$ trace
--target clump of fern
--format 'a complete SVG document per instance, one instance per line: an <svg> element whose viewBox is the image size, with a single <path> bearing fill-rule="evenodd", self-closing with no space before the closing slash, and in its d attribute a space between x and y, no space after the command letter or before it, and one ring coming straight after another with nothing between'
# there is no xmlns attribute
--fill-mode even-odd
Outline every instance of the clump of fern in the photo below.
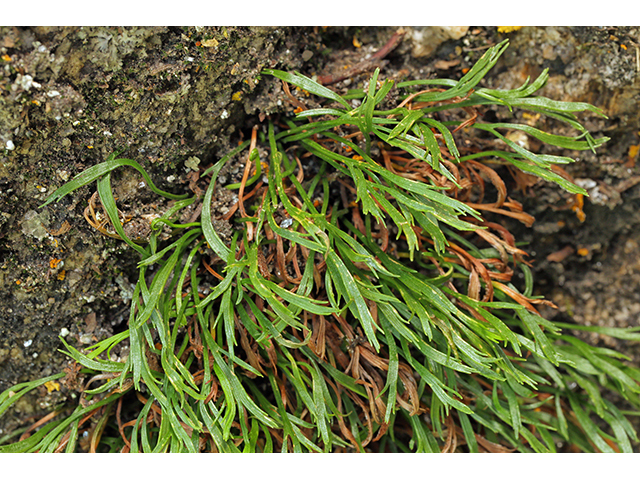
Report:
<svg viewBox="0 0 640 480"><path fill-rule="evenodd" d="M81 352L65 341L66 353L75 362L67 372L16 386L0 394L0 414L25 393L51 380L77 384L83 399L77 407L63 406L31 435L0 448L4 451L76 451L80 432L87 432L90 451L338 452L557 451L559 445L578 451L631 451L637 435L622 412L601 392L611 392L639 408L640 370L626 364L624 355L580 341L564 327L578 328L638 341L636 331L562 325L543 319L535 306L551 303L532 295L534 285L525 253L497 218L505 215L529 225L534 221L508 193L500 172L511 170L541 177L574 194L587 194L565 178L558 166L574 160L564 156L533 153L509 138L517 130L551 146L574 150L595 149L608 139L594 139L573 115L584 110L603 115L593 106L532 96L544 85L548 74L509 92L476 87L508 45L504 42L490 49L461 80L378 81L377 70L366 88L341 95L299 74L267 69L264 73L323 99L323 107L311 109L284 88L298 112L295 117L273 118L253 128L251 138L199 174L202 195L175 195L158 189L137 162L113 156L60 187L44 205L96 181L103 225L140 253L139 274L132 300L128 329ZM152 222L153 234L145 245L127 238L111 187L111 172L124 166L137 169L154 192L172 202L166 212ZM519 123L483 123L479 115L485 107L529 110L574 128L576 136L559 136ZM238 201L224 216L212 210L212 198L223 187L237 193ZM246 162L240 182L222 185L219 172L233 160ZM128 344L130 354L122 363L108 360L115 346ZM379 110L394 87L402 93L400 106ZM185 210L201 208L200 217L181 224L179 219ZM504 146L486 149L480 139L489 134ZM216 228L222 222L232 222L231 235L221 235ZM523 271L525 283L518 288L514 274ZM160 240L168 229L172 238Z"/></svg>

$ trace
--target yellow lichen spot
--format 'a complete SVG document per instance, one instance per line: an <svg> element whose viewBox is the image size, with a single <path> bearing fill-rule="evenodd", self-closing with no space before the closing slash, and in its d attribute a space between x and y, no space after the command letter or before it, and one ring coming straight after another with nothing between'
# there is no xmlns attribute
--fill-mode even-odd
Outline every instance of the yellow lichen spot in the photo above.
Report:
<svg viewBox="0 0 640 480"><path fill-rule="evenodd" d="M11 62L12 60L10 56L6 54L2 55L1 59L7 62Z"/></svg>
<svg viewBox="0 0 640 480"><path fill-rule="evenodd" d="M232 99L233 101L237 101L241 100L242 96L242 91L238 91L232 95Z"/></svg>
<svg viewBox="0 0 640 480"><path fill-rule="evenodd" d="M55 269L59 264L62 260L57 258L51 258L49 264L51 269Z"/></svg>
<svg viewBox="0 0 640 480"><path fill-rule="evenodd" d="M534 126L540 118L542 116L538 113L539 114L533 114L526 112L525 111L522 115L527 124L531 126Z"/></svg>
<svg viewBox="0 0 640 480"><path fill-rule="evenodd" d="M353 42L354 47L359 48L363 47L362 46L362 43L357 39L355 35L354 34L352 44Z"/></svg>
<svg viewBox="0 0 640 480"><path fill-rule="evenodd" d="M53 392L54 390L56 391L60 391L60 385L58 382L50 381L49 381L44 384L44 385L47 389L49 393Z"/></svg>
<svg viewBox="0 0 640 480"><path fill-rule="evenodd" d="M584 257L585 255L586 257L589 253L589 250L586 248L581 248L577 250L577 254Z"/></svg>
<svg viewBox="0 0 640 480"><path fill-rule="evenodd" d="M63 281L65 278L66 274L66 270L62 270L57 274L59 275L57 277L59 281Z"/></svg>
<svg viewBox="0 0 640 480"><path fill-rule="evenodd" d="M627 50L627 46L623 44L619 45L625 50Z"/></svg>
<svg viewBox="0 0 640 480"><path fill-rule="evenodd" d="M498 26L497 29L498 33L510 33L514 31L516 31L522 28L522 26Z"/></svg>
<svg viewBox="0 0 640 480"><path fill-rule="evenodd" d="M37 106L40 106L41 104L42 103L38 100L32 100L32 102L31 103Z"/></svg>

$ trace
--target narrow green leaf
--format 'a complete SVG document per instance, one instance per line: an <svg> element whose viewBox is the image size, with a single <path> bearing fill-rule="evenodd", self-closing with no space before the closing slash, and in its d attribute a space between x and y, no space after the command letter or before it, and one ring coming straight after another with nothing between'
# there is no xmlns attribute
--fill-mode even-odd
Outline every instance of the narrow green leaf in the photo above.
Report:
<svg viewBox="0 0 640 480"><path fill-rule="evenodd" d="M570 394L569 399L571 407L578 421L589 438L602 453L614 453L614 450L605 442L603 438L598 432L598 428L589 417L589 415L581 408L580 404L574 396Z"/></svg>
<svg viewBox="0 0 640 480"><path fill-rule="evenodd" d="M345 296L349 301L348 305L350 310L359 321L362 326L368 340L378 352L380 346L375 333L374 328L380 329L376 324L364 299L356 283L340 258L332 251L329 252L326 258L327 269L327 275L331 275L335 283L340 286Z"/></svg>
<svg viewBox="0 0 640 480"><path fill-rule="evenodd" d="M458 411L458 415L469 450L469 453L479 453L478 446L472 426L468 416L464 412Z"/></svg>
<svg viewBox="0 0 640 480"><path fill-rule="evenodd" d="M18 442L2 446L0 446L0 453L25 453L34 451L40 441L55 427L59 425L60 421L54 421L45 425L32 435L25 439Z"/></svg>
<svg viewBox="0 0 640 480"><path fill-rule="evenodd" d="M113 154L108 160L85 170L61 187L52 193L40 208L60 199L79 188L95 181L117 168L124 166L129 166L134 168L141 173L146 183L153 192L170 199L182 199L187 197L187 195L175 195L158 189L144 169L137 162L127 159L113 159L118 154Z"/></svg>
<svg viewBox="0 0 640 480"><path fill-rule="evenodd" d="M555 349L545 334L541 330L537 320L538 316L533 314L525 309L518 310L518 315L522 320L526 329L533 335L535 341L540 348L547 359L556 366L558 365L558 357Z"/></svg>
<svg viewBox="0 0 640 480"><path fill-rule="evenodd" d="M289 83L309 92L322 97L339 102L348 109L350 108L348 102L331 90L312 80L296 72L292 73L270 69L264 69L263 73L274 76L279 79Z"/></svg>
<svg viewBox="0 0 640 480"><path fill-rule="evenodd" d="M397 388L399 365L399 360L398 351L395 342L391 333L391 327L384 316L381 316L380 319L382 327L385 333L385 337L389 351L389 366L387 376L387 380L383 392L388 390L387 397L387 404L384 421L387 424L390 420L391 416L395 409L396 404Z"/></svg>
<svg viewBox="0 0 640 480"><path fill-rule="evenodd" d="M507 399L515 437L518 438L522 427L522 422L521 418L520 409L516 395L512 389L504 382L501 387L504 394Z"/></svg>

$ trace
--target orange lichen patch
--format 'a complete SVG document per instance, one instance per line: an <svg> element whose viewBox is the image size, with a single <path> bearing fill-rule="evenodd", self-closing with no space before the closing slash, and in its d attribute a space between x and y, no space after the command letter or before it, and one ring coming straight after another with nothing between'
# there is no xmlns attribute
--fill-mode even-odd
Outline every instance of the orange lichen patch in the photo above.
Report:
<svg viewBox="0 0 640 480"><path fill-rule="evenodd" d="M352 43L353 43L354 47L359 48L363 47L362 46L362 43L357 39L355 35L354 35Z"/></svg>
<svg viewBox="0 0 640 480"><path fill-rule="evenodd" d="M589 253L589 250L586 248L581 248L577 250L577 254L584 257L585 255L586 257Z"/></svg>
<svg viewBox="0 0 640 480"><path fill-rule="evenodd" d="M635 167L635 163L639 153L640 153L640 145L630 145L628 151L628 160L625 166L629 168L631 168Z"/></svg>
<svg viewBox="0 0 640 480"><path fill-rule="evenodd" d="M59 279L57 280L63 281L65 278L66 274L66 270L61 270L58 274L57 278Z"/></svg>
<svg viewBox="0 0 640 480"><path fill-rule="evenodd" d="M49 381L44 384L44 385L47 389L49 393L53 392L54 390L56 391L60 391L60 385L58 382L50 381Z"/></svg>
<svg viewBox="0 0 640 480"><path fill-rule="evenodd" d="M586 215L583 210L584 202L584 196L581 194L576 194L574 201L570 209L577 214L576 215L580 222L584 222L586 218Z"/></svg>
<svg viewBox="0 0 640 480"><path fill-rule="evenodd" d="M358 155L354 155L352 158L355 160L363 160L363 157L362 157Z"/></svg>
<svg viewBox="0 0 640 480"><path fill-rule="evenodd" d="M623 44L619 44L621 45L619 46L625 50L627 50L627 46Z"/></svg>
<svg viewBox="0 0 640 480"><path fill-rule="evenodd" d="M294 113L297 114L301 113L305 110L301 107L299 105L296 109L295 107Z"/></svg>
<svg viewBox="0 0 640 480"><path fill-rule="evenodd" d="M1 59L7 62L11 62L12 60L10 56L6 54L2 55Z"/></svg>
<svg viewBox="0 0 640 480"><path fill-rule="evenodd" d="M59 265L62 260L63 259L55 258L51 258L49 264L50 268L53 269L57 268L58 264Z"/></svg>

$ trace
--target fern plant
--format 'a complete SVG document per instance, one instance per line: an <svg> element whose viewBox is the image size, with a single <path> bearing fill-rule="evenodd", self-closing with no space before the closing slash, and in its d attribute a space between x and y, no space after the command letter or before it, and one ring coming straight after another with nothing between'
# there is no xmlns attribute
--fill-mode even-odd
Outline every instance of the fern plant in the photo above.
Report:
<svg viewBox="0 0 640 480"><path fill-rule="evenodd" d="M113 155L105 162L90 168L53 193L43 207L95 181L100 203L90 201L92 226L120 238L139 253L138 280L132 297L128 329L81 351L61 339L72 362L67 372L13 387L0 394L0 416L21 396L47 382L60 381L82 393L79 405L63 405L17 439L8 437L0 451L77 451L81 432L89 439L88 451L343 452L535 451L630 451L638 436L625 416L639 409L640 371L618 352L589 345L570 333L574 328L636 341L638 331L558 324L542 318L535 306L551 303L533 295L533 281L526 254L498 219L505 215L529 225L534 221L509 194L501 174L519 172L543 178L578 196L587 193L569 181L558 166L574 161L567 156L533 153L515 141L509 132L519 131L549 145L575 151L598 148L607 138L594 139L574 115L578 112L602 113L589 104L560 102L532 95L544 85L548 74L508 92L476 87L507 47L506 41L491 48L461 80L379 81L377 70L366 88L342 96L300 74L267 69L264 74L281 80L298 113L255 126L249 139L199 174L202 195L177 195L159 190L139 163ZM155 193L171 201L169 209L151 223L153 233L145 244L127 237L111 186L112 171L124 167L136 168ZM520 123L483 123L479 115L486 107L531 111L572 128L576 136L557 135ZM212 210L212 198L223 187L237 194L237 203L224 215ZM220 172L229 162L246 162L240 182L221 185ZM287 83L317 97L322 107L310 109L290 92ZM128 345L129 355L120 363L109 359L115 345ZM623 397L634 410L621 412L608 398ZM198 218L180 222L186 209L202 208ZM396 87L403 101L389 108L388 94ZM217 226L230 220L232 234L220 235ZM524 283L517 287L516 272L524 273Z"/></svg>

